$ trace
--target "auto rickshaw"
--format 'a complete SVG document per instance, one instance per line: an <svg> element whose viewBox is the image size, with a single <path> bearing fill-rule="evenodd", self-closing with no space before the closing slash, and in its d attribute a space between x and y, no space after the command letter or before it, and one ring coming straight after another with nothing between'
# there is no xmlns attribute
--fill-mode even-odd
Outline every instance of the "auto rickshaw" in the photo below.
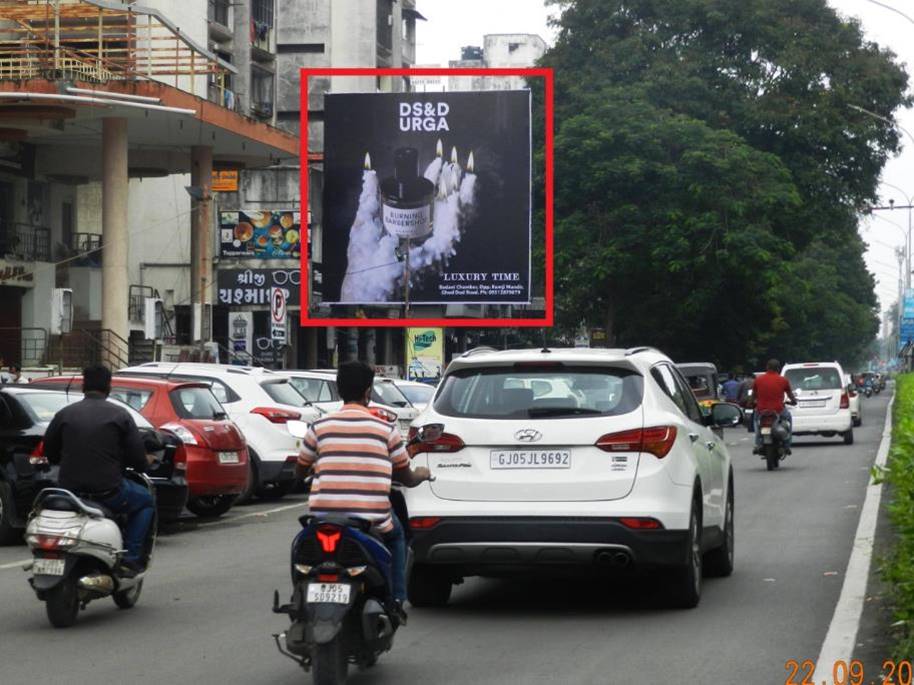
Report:
<svg viewBox="0 0 914 685"><path fill-rule="evenodd" d="M723 400L720 398L718 372L714 364L706 362L689 363L677 364L677 367L687 381L703 410L709 410L712 405Z"/></svg>

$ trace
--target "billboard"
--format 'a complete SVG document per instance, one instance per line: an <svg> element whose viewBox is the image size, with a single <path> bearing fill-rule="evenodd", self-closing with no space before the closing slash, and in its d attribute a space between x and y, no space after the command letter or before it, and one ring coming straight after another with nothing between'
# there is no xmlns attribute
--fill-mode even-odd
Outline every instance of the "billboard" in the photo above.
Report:
<svg viewBox="0 0 914 685"><path fill-rule="evenodd" d="M440 328L407 328L405 337L406 343L406 380L437 381L441 376L444 366L444 330Z"/></svg>
<svg viewBox="0 0 914 685"><path fill-rule="evenodd" d="M531 254L531 95L529 90L432 93L375 93L329 94L325 97L322 280L323 302L340 304L526 304L530 302Z"/></svg>
<svg viewBox="0 0 914 685"><path fill-rule="evenodd" d="M257 258L266 259L299 259L301 251L300 230L300 212L291 210L242 210L219 212L220 231L220 256L225 257Z"/></svg>

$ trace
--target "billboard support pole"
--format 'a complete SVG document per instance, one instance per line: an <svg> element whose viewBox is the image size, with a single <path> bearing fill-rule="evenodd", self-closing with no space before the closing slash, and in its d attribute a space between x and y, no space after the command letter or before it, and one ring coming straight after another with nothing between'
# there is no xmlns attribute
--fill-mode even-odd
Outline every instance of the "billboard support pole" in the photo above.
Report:
<svg viewBox="0 0 914 685"><path fill-rule="evenodd" d="M410 257L411 239L407 238L405 241L406 248L405 253L404 267L405 279L405 317L408 318L410 310Z"/></svg>

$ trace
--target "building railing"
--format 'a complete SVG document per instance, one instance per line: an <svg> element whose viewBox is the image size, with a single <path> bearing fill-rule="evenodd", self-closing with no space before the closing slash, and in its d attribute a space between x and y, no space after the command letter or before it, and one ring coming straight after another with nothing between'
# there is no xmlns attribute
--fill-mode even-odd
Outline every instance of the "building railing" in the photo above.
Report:
<svg viewBox="0 0 914 685"><path fill-rule="evenodd" d="M93 0L38 0L31 2L0 0L0 80L18 80L42 77L52 79L76 79L96 82L174 76L177 87L179 77L229 72L233 70L204 47L196 43L156 10L126 4L118 6ZM194 79L189 79L192 92Z"/></svg>
<svg viewBox="0 0 914 685"><path fill-rule="evenodd" d="M24 261L35 261L50 262L50 228L21 223L7 224L5 231L0 228L0 257L8 257Z"/></svg>

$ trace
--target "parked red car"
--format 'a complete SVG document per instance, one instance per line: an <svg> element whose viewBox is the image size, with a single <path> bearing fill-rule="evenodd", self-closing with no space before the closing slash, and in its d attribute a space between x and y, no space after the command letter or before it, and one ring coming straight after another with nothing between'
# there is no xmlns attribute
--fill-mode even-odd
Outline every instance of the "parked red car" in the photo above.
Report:
<svg viewBox="0 0 914 685"><path fill-rule="evenodd" d="M123 377L115 376L112 380L111 396L129 405L145 417L158 429L170 432L180 439L182 444L175 456L176 463L186 462L186 478L189 488L188 510L199 516L218 516L226 512L247 487L249 476L248 451L244 438L232 421L228 420L223 408L206 383L150 378ZM76 392L80 392L82 377L60 376L38 379L31 384L55 390L67 385Z"/></svg>

